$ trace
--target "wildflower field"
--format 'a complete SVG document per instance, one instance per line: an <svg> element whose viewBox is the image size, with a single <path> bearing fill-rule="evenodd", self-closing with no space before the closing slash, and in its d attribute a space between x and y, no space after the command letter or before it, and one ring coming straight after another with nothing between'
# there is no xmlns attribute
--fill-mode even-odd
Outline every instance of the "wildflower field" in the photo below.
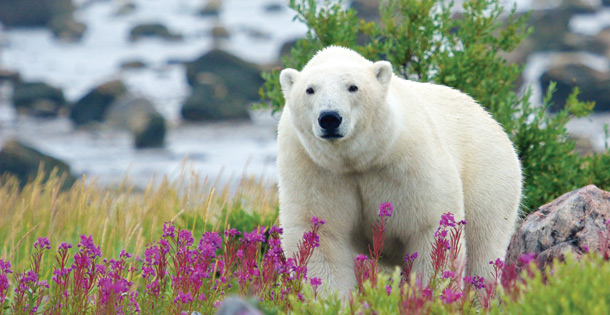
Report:
<svg viewBox="0 0 610 315"><path fill-rule="evenodd" d="M413 275L410 270L419 254L407 252L403 265L392 274L383 273L377 264L384 244L384 226L392 217L392 203L380 204L378 221L371 228L374 236L368 252L356 256L354 271L358 284L350 298L342 298L323 292L323 279L307 277L307 261L322 241L317 232L325 227L323 218L312 218L310 231L304 234L297 255L286 258L281 248L282 228L277 226L277 199L273 185L244 179L233 194L226 188L217 192L213 183L197 184L205 181L193 176L191 181L180 179L172 184L166 181L139 192L126 184L116 189L100 188L93 183L84 181L67 190L60 190L61 180L55 176L43 184L39 178L21 189L15 179L4 180L0 188L0 247L0 313L7 314L203 314L212 314L228 295L240 295L266 314L290 313L319 314L376 314L497 313L548 314L571 313L606 314L610 311L610 263L609 231L602 238L602 246L578 262L570 257L541 272L534 264L534 255L523 255L518 266L506 266L500 258L490 262L495 270L494 279L463 275L463 265L457 258L461 249L456 243L468 222L456 222L450 212L442 216L434 240L434 250L431 255L434 273L429 275Z"/></svg>

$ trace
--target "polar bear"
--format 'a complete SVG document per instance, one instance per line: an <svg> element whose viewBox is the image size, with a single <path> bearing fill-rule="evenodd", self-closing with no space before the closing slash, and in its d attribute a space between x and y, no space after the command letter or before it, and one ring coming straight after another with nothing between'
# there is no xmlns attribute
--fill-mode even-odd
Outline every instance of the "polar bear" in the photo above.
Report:
<svg viewBox="0 0 610 315"><path fill-rule="evenodd" d="M388 220L383 261L386 265L400 265L406 252L419 252L413 268L418 274L430 274L432 268L430 254L434 234L443 213L452 212L458 220L467 219L464 235L468 274L490 278L492 266L488 262L504 256L517 219L522 190L521 166L513 145L499 124L470 97L449 87L405 80L394 75L391 64L386 61L371 62L350 49L332 46L319 51L300 72L294 69L284 69L280 74L280 82L286 102L278 127L278 155L277 164L280 208L279 219L284 232L282 241L287 257L291 257L304 233L310 229L310 220L314 215L327 221L320 231L320 243L308 265L308 277L322 277L326 286L346 295L355 286L354 259L358 253L368 253L367 247L372 238L372 225L377 218L377 209L381 203L392 202L395 214Z"/></svg>

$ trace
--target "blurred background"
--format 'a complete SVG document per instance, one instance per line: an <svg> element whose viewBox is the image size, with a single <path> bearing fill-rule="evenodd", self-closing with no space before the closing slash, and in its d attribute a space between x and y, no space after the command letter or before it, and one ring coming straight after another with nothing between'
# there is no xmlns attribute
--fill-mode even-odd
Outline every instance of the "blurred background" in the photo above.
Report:
<svg viewBox="0 0 610 315"><path fill-rule="evenodd" d="M13 173L23 180L36 173L40 161L44 160L46 168L57 167L75 178L84 174L96 178L103 185L117 184L125 177L142 188L155 176L178 176L185 165L197 173L227 180L251 175L275 181L276 125L280 114L249 109L252 104L260 101L258 91L263 82L259 72L281 67L280 57L308 30L294 16L284 0L0 0L0 173ZM610 0L517 0L518 12L534 11L529 21L535 31L517 50L505 55L508 61L526 66L518 86L533 88L533 101L538 103L550 81L556 81L558 89L554 96L554 103L560 107L574 86L579 86L582 100L596 101L596 112L592 117L570 121L569 130L578 143L578 151L584 154L605 150L604 124L610 123ZM379 0L344 1L367 20L376 20ZM508 9L514 2L506 2Z"/></svg>

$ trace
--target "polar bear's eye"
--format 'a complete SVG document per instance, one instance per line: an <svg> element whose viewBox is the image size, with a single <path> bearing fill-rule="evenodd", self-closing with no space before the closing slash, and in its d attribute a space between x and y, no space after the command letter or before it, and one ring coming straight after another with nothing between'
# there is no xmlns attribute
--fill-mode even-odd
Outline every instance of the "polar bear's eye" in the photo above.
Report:
<svg viewBox="0 0 610 315"><path fill-rule="evenodd" d="M349 92L356 92L358 91L358 87L356 85L352 85L348 88Z"/></svg>
<svg viewBox="0 0 610 315"><path fill-rule="evenodd" d="M310 94L314 94L314 89L310 87L306 89L306 93L312 95Z"/></svg>

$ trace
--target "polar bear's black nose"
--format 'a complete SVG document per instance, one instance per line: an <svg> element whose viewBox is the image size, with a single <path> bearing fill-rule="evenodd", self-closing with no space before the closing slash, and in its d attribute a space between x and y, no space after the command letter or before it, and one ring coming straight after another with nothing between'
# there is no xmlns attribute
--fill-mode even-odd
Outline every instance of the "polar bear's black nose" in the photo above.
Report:
<svg viewBox="0 0 610 315"><path fill-rule="evenodd" d="M337 128L338 128L342 121L342 119L340 115L335 111L325 111L320 114L320 115L318 119L319 124L324 130L331 131Z"/></svg>

